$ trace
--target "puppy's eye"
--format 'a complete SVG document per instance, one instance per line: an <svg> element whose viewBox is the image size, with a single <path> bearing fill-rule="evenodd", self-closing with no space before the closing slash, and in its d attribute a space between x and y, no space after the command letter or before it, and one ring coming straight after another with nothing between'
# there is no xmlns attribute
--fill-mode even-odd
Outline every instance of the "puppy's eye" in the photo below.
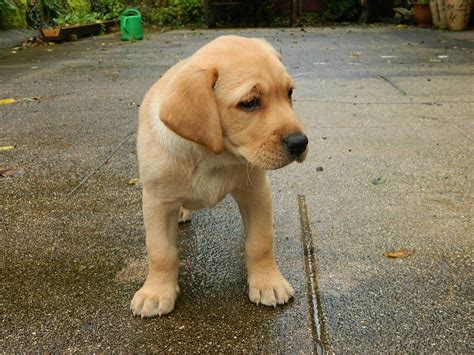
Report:
<svg viewBox="0 0 474 355"><path fill-rule="evenodd" d="M250 100L240 102L238 105L239 108L246 111L252 111L257 109L260 108L260 102L258 98L256 97L255 97Z"/></svg>
<svg viewBox="0 0 474 355"><path fill-rule="evenodd" d="M293 88L289 89L288 94L288 96L291 100L293 92Z"/></svg>

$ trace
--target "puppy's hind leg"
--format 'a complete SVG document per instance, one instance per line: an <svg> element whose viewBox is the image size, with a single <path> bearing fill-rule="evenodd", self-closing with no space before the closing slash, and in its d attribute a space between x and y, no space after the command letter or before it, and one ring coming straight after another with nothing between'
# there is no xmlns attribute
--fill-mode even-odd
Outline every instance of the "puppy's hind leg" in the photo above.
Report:
<svg viewBox="0 0 474 355"><path fill-rule="evenodd" d="M181 223L185 223L191 221L192 213L191 211L186 209L182 207L181 206L179 213L179 217L178 222Z"/></svg>

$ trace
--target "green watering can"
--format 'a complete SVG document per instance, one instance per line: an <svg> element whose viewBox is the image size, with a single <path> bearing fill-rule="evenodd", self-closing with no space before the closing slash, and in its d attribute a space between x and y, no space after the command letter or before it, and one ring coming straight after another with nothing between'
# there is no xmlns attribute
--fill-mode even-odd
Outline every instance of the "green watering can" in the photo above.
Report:
<svg viewBox="0 0 474 355"><path fill-rule="evenodd" d="M140 12L136 9L131 8L124 11L120 16L120 20L121 40L127 41L130 40L139 40L143 39L143 29L141 21L141 16Z"/></svg>

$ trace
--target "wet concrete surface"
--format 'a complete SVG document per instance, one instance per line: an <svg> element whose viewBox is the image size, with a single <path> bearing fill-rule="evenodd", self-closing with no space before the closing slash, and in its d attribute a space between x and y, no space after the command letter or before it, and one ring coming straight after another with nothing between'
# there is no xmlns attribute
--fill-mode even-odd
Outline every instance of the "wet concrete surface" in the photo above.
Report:
<svg viewBox="0 0 474 355"><path fill-rule="evenodd" d="M1 179L1 347L3 351L26 350L98 351L102 350L147 351L318 351L319 336L315 329L307 264L308 250L302 240L297 196L304 196L317 271L316 279L320 305L319 320L326 331L325 348L337 352L405 351L472 352L472 200L474 89L474 32L454 33L412 29L343 27L300 30L181 31L148 35L144 42L122 43L115 34L60 45L29 48L18 52L0 51L0 98L13 97L21 101L0 107L0 145L16 144L14 151L0 153L0 166L24 170L22 177ZM139 186L128 186L128 180L136 176L135 137L137 107L148 88L167 68L218 35L230 33L267 38L282 53L289 70L296 80L295 107L307 126L312 148L307 162L270 173L273 186L277 251L280 267L297 292L294 302L277 309L256 306L247 301L242 250L242 227L235 204L229 198L215 209L196 212L191 223L180 227L181 268L180 283L182 291L175 311L167 317L143 320L130 316L129 301L144 279L146 264ZM403 247L417 250L410 258L394 260L383 257L385 250ZM379 176L385 182L376 186L371 181ZM86 176L96 172L71 194Z"/></svg>
<svg viewBox="0 0 474 355"><path fill-rule="evenodd" d="M13 30L4 30L0 31L0 49L4 49L13 48L21 45L25 42L34 40L40 37L40 34L38 30L22 29L15 29Z"/></svg>

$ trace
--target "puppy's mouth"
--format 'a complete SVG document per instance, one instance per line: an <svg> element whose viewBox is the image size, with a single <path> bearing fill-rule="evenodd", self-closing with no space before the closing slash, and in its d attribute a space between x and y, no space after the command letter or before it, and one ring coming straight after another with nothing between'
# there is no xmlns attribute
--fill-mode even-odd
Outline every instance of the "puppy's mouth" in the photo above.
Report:
<svg viewBox="0 0 474 355"><path fill-rule="evenodd" d="M295 161L299 163L302 163L306 158L308 153L308 149L306 148L304 152L301 154L295 157Z"/></svg>
<svg viewBox="0 0 474 355"><path fill-rule="evenodd" d="M277 150L261 150L256 153L252 154L246 154L241 152L240 156L247 162L247 164L261 168L265 170L276 170L284 167L290 164L295 161L298 162L303 162L305 159L307 154L306 150L302 155L297 156L289 154L283 149L279 149Z"/></svg>
<svg viewBox="0 0 474 355"><path fill-rule="evenodd" d="M257 149L250 150L243 147L237 146L230 141L226 141L225 148L240 160L243 163L261 168L265 170L276 170L284 167L295 161L298 162L303 162L306 158L308 150L305 145L304 150L295 152L287 148L284 143L276 146L270 143L264 144Z"/></svg>
<svg viewBox="0 0 474 355"><path fill-rule="evenodd" d="M256 165L266 170L276 170L284 167L290 164L295 161L300 163L305 160L306 154L302 156L303 155L297 156L286 154L277 154L274 156L263 155L263 159L256 159L250 164Z"/></svg>

